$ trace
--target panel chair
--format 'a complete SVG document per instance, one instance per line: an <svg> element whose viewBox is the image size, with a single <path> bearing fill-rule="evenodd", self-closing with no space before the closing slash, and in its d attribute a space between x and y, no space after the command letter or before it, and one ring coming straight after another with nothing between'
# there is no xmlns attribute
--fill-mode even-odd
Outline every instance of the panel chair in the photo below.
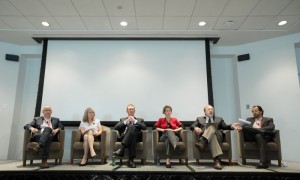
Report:
<svg viewBox="0 0 300 180"><path fill-rule="evenodd" d="M239 155L242 160L242 164L245 165L246 163L246 159L259 159L259 152L256 142L247 142L244 140L244 136L242 131L241 131L237 133L237 140L239 152ZM281 166L282 156L281 151L280 132L279 130L275 130L275 134L274 141L272 142L268 142L267 145L267 156L269 160L278 160L278 164L279 168Z"/></svg>
<svg viewBox="0 0 300 180"><path fill-rule="evenodd" d="M199 165L200 158L201 159L213 159L211 152L208 146L205 146L205 148L200 150L195 146L195 143L198 142L198 136L194 130L192 133L192 139L193 155L196 160L196 164ZM232 163L232 154L231 135L231 131L229 130L225 130L222 132L226 135L225 136L222 143L220 143L221 148L223 152L223 155L220 156L220 159L228 159L228 164L231 165Z"/></svg>
<svg viewBox="0 0 300 180"><path fill-rule="evenodd" d="M148 149L147 142L148 131L146 130L142 130L142 140L141 142L137 142L136 147L136 157L137 159L141 159L141 163L144 165L146 164L147 154L147 147ZM118 141L119 133L117 130L113 130L112 132L111 147L111 154L115 151L121 148L121 143L122 142ZM124 153L124 157L115 157L116 159L120 159L120 163L122 164L122 159L128 159L128 149L126 148Z"/></svg>
<svg viewBox="0 0 300 180"><path fill-rule="evenodd" d="M109 155L110 145L110 128L105 126L101 125L102 131L101 135L99 139L95 138L94 144L93 146L95 151L98 156L96 159L100 159L101 160L101 164L105 164L107 159ZM81 136L82 136L80 131L79 129L77 130L73 130L72 133L71 142L70 159L70 163L72 164L74 163L74 159L82 159L84 152L83 145L83 141L81 140ZM88 159L91 159L90 153L89 152Z"/></svg>
<svg viewBox="0 0 300 180"><path fill-rule="evenodd" d="M182 163L182 158L183 160L184 158L186 166L188 163L188 145L187 130L182 130L179 135L180 136L180 140L178 144L179 148L178 152L175 152L173 148L170 148L170 158L173 159L179 159L179 163ZM152 145L153 149L152 149L154 161L154 164L156 164L158 159L166 159L166 155L165 157L166 151L166 147L165 142L159 141L159 133L157 130L153 130L152 133Z"/></svg>
<svg viewBox="0 0 300 180"><path fill-rule="evenodd" d="M23 164L24 168L26 165L26 161L29 160L30 160L30 164L33 164L33 160L41 160L41 155L42 151L40 150L38 154L30 147L32 147L36 144L39 144L36 142L32 142L32 134L30 130L25 130L24 134L23 149ZM61 165L64 152L65 132L65 130L60 130L58 133L58 141L55 141L51 142L50 148L49 155L48 159L55 159L55 163L57 164L57 162Z"/></svg>

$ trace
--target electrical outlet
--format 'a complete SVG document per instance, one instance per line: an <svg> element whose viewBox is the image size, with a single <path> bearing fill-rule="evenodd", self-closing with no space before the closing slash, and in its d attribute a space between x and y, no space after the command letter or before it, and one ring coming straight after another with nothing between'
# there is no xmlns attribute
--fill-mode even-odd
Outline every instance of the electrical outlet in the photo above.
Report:
<svg viewBox="0 0 300 180"><path fill-rule="evenodd" d="M246 104L246 109L250 109L250 105L248 104Z"/></svg>

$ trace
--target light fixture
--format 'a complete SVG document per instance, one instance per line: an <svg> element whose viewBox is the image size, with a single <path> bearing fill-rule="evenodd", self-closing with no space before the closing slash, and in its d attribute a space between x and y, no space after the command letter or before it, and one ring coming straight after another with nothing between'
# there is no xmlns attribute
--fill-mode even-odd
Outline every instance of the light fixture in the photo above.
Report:
<svg viewBox="0 0 300 180"><path fill-rule="evenodd" d="M204 21L202 21L197 24L200 26L205 26L206 24L206 22Z"/></svg>
<svg viewBox="0 0 300 180"><path fill-rule="evenodd" d="M50 24L48 22L44 21L43 20L42 25L46 27L50 26Z"/></svg>
<svg viewBox="0 0 300 180"><path fill-rule="evenodd" d="M284 20L282 21L281 21L277 24L280 26L284 25L288 22Z"/></svg>
<svg viewBox="0 0 300 180"><path fill-rule="evenodd" d="M120 21L120 25L124 27L128 25L128 24L126 21L122 21L121 23Z"/></svg>
<svg viewBox="0 0 300 180"><path fill-rule="evenodd" d="M223 24L225 25L223 26L230 27L235 24L235 21L227 21Z"/></svg>

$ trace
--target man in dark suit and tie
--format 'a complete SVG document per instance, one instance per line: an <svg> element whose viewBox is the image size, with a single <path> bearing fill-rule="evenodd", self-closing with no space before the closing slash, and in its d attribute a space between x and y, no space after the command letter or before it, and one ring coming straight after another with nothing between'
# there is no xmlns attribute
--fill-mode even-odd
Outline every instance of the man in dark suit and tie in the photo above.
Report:
<svg viewBox="0 0 300 180"><path fill-rule="evenodd" d="M122 147L113 153L114 155L118 156L123 157L124 155L125 148L128 148L128 157L129 155L128 167L133 168L137 167L136 166L134 162L134 159L136 155L136 143L142 141L142 134L141 130L146 130L147 126L144 124L144 120L142 118L138 118L134 116L135 112L135 107L132 103L127 106L126 112L127 110L128 117L122 118L120 120L115 126L114 129L118 131L120 136L118 137L118 141L121 141Z"/></svg>
<svg viewBox="0 0 300 180"><path fill-rule="evenodd" d="M223 154L223 153L219 143L223 141L223 134L222 130L230 130L237 129L239 124L235 123L231 125L227 125L224 121L222 117L220 117L214 116L214 108L210 105L208 105L204 107L204 112L205 116L199 117L196 120L191 126L190 128L191 130L196 132L199 137L199 142L194 145L199 149L199 150L204 148L207 144L210 148L210 149L214 162L214 168L218 170L222 170L221 161L219 157L219 156Z"/></svg>
<svg viewBox="0 0 300 180"><path fill-rule="evenodd" d="M272 118L264 117L263 116L264 111L263 110L261 106L257 105L256 105L252 107L252 111L253 117L247 118L247 120L252 124L248 125L244 125L238 128L238 131L243 131L245 141L251 142L255 142L257 143L260 155L260 163L255 167L259 169L264 168L268 168L269 166L269 160L267 159L266 150L266 146L267 142L273 141L273 139L275 135L275 126Z"/></svg>
<svg viewBox="0 0 300 180"><path fill-rule="evenodd" d="M58 118L52 117L51 116L52 112L52 108L49 106L44 106L42 111L43 115L43 116L39 117L35 117L30 123L25 125L24 128L25 130L29 130L33 133L32 140L32 141L37 142L38 142L38 144L31 147L36 153L39 153L41 147L43 150L41 154L42 162L40 166L42 169L45 168L49 168L47 161L49 154L50 145L52 141L57 141L58 138L57 135L59 131L64 129L64 127Z"/></svg>

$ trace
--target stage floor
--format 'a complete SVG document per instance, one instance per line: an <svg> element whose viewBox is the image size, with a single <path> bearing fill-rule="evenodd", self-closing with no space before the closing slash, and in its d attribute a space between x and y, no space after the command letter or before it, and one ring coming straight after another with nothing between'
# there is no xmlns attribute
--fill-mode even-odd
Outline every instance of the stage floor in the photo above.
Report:
<svg viewBox="0 0 300 180"><path fill-rule="evenodd" d="M147 161L146 165L142 165L138 160L135 161L137 166L136 168L127 168L127 161L123 161L123 163L121 166L118 160L115 166L112 166L110 159L105 165L100 165L99 161L90 162L85 166L82 167L77 165L81 162L79 161L74 161L74 165L72 165L67 161L62 163L62 165L56 165L54 161L50 160L48 162L51 168L45 169L40 169L39 165L41 161L37 160L33 161L33 164L30 165L28 160L26 167L23 168L22 161L12 160L0 160L0 172L3 171L88 171L97 171L114 172L118 172L122 171L125 172L129 172L133 171L135 172L139 171L144 172L161 172L159 173L168 172L206 172L271 172L294 173L300 173L300 163L296 162L284 162L285 167L277 167L277 161L272 161L270 167L267 169L256 169L255 166L258 162L256 161L247 160L247 165L241 165L240 163L236 163L236 165L223 165L223 170L215 170L213 167L213 162L209 160L203 160L198 166L195 161L189 161L188 165L181 164L175 160L172 161L172 168L166 168L163 161L160 166L154 165L152 161Z"/></svg>

